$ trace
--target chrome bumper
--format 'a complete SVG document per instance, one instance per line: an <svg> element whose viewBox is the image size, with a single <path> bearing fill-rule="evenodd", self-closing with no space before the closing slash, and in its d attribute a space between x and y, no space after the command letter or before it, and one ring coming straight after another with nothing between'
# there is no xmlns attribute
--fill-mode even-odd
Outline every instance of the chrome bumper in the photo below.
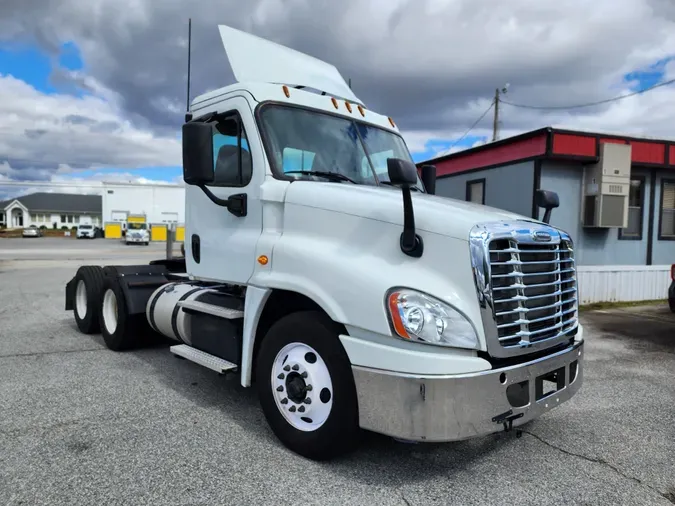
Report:
<svg viewBox="0 0 675 506"><path fill-rule="evenodd" d="M460 440L504 430L504 423L511 421L514 427L530 421L571 398L581 387L583 376L583 342L576 342L565 350L524 364L471 374L434 376L418 376L352 366L357 391L360 426L365 429L407 440L434 442Z"/></svg>

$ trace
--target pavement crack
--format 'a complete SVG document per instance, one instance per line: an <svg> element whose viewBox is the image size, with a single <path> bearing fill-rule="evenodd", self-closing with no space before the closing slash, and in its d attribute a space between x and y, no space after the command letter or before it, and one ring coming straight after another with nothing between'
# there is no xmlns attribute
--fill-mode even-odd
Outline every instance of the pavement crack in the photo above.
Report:
<svg viewBox="0 0 675 506"><path fill-rule="evenodd" d="M407 506L412 506L412 505L406 497L402 490L398 490L399 494L402 500L405 504Z"/></svg>
<svg viewBox="0 0 675 506"><path fill-rule="evenodd" d="M531 436L546 445L566 455L582 459L592 463L599 464L609 468L622 477L648 489L674 504L675 504L675 494L669 493L663 493L654 487L640 479L629 475L616 466L604 459L595 457L591 457L570 451L549 442L530 431L521 429L522 432Z"/></svg>
<svg viewBox="0 0 675 506"><path fill-rule="evenodd" d="M98 347L96 348L81 349L71 350L61 350L41 352L36 352L20 353L12 354L0 355L0 359L7 358L18 357L22 357L39 356L46 355L63 354L84 352L97 351L103 351L106 349L102 347Z"/></svg>

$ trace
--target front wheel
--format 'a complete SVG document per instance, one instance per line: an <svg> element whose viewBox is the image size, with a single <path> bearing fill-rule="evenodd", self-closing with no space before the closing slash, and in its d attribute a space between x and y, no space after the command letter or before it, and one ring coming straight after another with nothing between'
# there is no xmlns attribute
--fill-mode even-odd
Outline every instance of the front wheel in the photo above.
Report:
<svg viewBox="0 0 675 506"><path fill-rule="evenodd" d="M310 459L321 460L331 459L354 449L359 439L358 410L356 392L350 363L346 353L339 340L339 331L336 324L320 312L304 311L285 316L272 326L263 340L257 359L256 376L259 398L265 416L274 433L284 445L293 451Z"/></svg>

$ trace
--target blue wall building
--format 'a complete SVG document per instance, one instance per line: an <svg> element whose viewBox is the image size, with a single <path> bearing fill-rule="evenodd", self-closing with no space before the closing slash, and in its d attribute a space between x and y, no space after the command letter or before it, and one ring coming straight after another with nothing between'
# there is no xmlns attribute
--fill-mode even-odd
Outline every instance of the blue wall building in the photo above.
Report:
<svg viewBox="0 0 675 506"><path fill-rule="evenodd" d="M419 163L418 165L432 164L437 167L437 195L470 201L540 219L544 212L535 205L535 193L537 189L553 190L560 196L560 207L553 210L551 224L569 233L575 244L575 255L580 278L586 277L587 302L603 300L637 300L664 298L669 281L670 265L675 263L675 141L651 139L556 129L548 127ZM626 226L602 228L584 225L585 196L595 179L584 180L584 170L602 163L602 153L613 151L625 154L626 172L622 208L627 215ZM605 147L604 144L620 144L626 148ZM655 286L638 288L627 286L651 284Z"/></svg>

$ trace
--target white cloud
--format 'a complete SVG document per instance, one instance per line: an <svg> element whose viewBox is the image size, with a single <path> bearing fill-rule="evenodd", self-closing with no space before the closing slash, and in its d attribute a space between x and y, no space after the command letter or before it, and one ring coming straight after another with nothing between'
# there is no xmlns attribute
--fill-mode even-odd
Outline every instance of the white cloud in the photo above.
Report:
<svg viewBox="0 0 675 506"><path fill-rule="evenodd" d="M675 54L675 11L672 0L572 0L540 2L529 0L342 0L206 0L195 2L136 0L32 0L3 0L0 38L30 40L52 49L72 39L82 51L86 71L64 73L64 77L88 87L93 96L84 98L45 96L10 78L0 78L0 159L9 157L15 170L53 173L60 164L73 168L104 166L130 168L145 165L180 165L180 147L177 138L185 95L186 19L193 18L193 95L228 84L231 79L215 26L221 21L245 29L334 63L346 77L352 77L355 91L372 109L395 118L413 152L425 152L427 141L458 139L489 105L496 87L511 83L506 99L513 102L540 105L562 105L600 100L628 91L623 75ZM500 138L549 125L670 138L675 104L675 85L604 106L568 111L537 111L501 105ZM491 138L491 112L470 134ZM670 78L675 77L675 60L664 69ZM84 122L73 124L68 118L85 118Z"/></svg>
<svg viewBox="0 0 675 506"><path fill-rule="evenodd" d="M176 137L158 135L147 129L138 128L125 118L114 100L115 93L105 89L88 76L87 81L98 94L79 97L63 94L45 94L26 83L11 76L0 74L0 160L9 160L15 176L29 168L38 173L22 175L35 177L46 176L57 171L63 172L66 166L86 169L107 167L132 168L146 166L180 165L181 161L180 141ZM11 171L6 165L0 170Z"/></svg>

